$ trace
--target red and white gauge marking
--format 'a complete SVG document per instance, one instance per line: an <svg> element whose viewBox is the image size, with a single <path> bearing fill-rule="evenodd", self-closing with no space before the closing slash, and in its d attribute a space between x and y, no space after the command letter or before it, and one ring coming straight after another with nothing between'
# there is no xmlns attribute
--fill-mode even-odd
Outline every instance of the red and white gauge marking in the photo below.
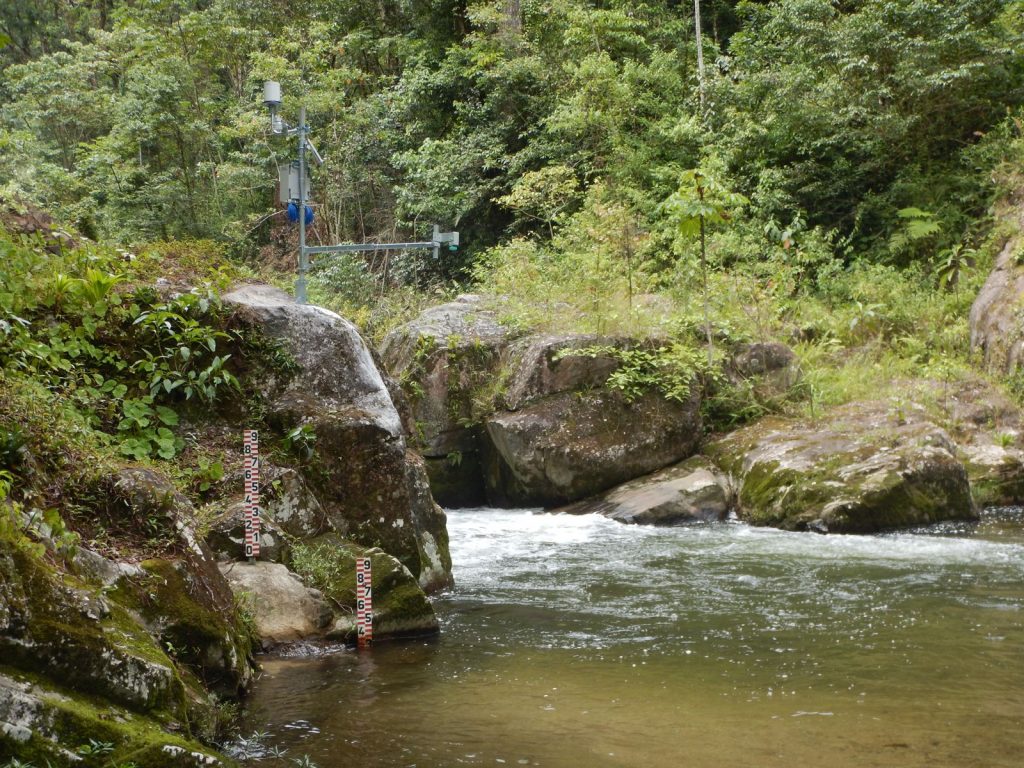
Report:
<svg viewBox="0 0 1024 768"><path fill-rule="evenodd" d="M372 581L371 558L356 558L356 615L357 639L359 647L367 647L372 643L373 625L372 598Z"/></svg>
<svg viewBox="0 0 1024 768"><path fill-rule="evenodd" d="M245 541L245 556L251 559L258 558L260 551L260 475L258 437L258 430L244 430L243 437L244 477L244 519Z"/></svg>

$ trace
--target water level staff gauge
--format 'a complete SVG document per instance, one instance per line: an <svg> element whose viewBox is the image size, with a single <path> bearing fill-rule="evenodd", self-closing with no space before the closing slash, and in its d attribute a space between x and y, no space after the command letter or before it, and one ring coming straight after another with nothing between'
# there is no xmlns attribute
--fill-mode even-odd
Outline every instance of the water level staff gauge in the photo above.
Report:
<svg viewBox="0 0 1024 768"><path fill-rule="evenodd" d="M360 648L367 648L372 644L373 630L372 587L372 563L370 557L361 557L356 559L356 619L357 643Z"/></svg>
<svg viewBox="0 0 1024 768"><path fill-rule="evenodd" d="M295 288L296 303L303 304L307 303L307 278L311 256L322 254L395 250L431 249L436 260L439 256L441 247L446 246L449 251L456 251L460 243L458 231L442 232L435 223L431 240L399 243L384 243L342 244L310 247L306 245L306 227L314 220L314 212L310 202L311 190L306 159L308 155L318 167L323 164L323 159L308 137L309 129L306 123L306 108L301 106L298 126L291 126L278 114L282 103L281 87L277 81L265 81L262 99L270 114L272 134L297 137L297 159L279 166L280 202L286 205L289 219L299 226L298 275Z"/></svg>
<svg viewBox="0 0 1024 768"><path fill-rule="evenodd" d="M258 430L243 430L243 449L244 515L244 550L246 558L252 561L260 556L260 478Z"/></svg>

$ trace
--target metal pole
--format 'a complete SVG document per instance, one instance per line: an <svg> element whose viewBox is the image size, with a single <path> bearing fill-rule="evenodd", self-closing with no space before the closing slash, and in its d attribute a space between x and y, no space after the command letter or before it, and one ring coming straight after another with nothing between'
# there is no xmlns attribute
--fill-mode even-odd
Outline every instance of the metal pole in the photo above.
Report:
<svg viewBox="0 0 1024 768"><path fill-rule="evenodd" d="M702 42L702 32L700 0L694 0L695 31L698 66L698 78L700 107L703 114L705 106L705 73Z"/></svg>
<svg viewBox="0 0 1024 768"><path fill-rule="evenodd" d="M306 248L306 158L306 137L307 133L306 118L306 106L301 106L298 130L299 184L299 204L298 208L299 220L299 246L298 277L296 281L296 303L301 304L307 303L307 288L306 275L309 269L308 256Z"/></svg>

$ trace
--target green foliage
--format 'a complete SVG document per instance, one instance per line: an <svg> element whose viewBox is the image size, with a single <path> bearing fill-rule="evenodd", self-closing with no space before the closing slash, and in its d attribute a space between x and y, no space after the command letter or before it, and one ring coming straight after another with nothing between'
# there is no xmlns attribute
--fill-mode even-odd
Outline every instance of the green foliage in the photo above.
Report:
<svg viewBox="0 0 1024 768"><path fill-rule="evenodd" d="M88 743L78 746L76 753L86 758L91 757L101 756L109 754L114 751L114 746L112 742L104 742L93 739L89 739Z"/></svg>
<svg viewBox="0 0 1024 768"><path fill-rule="evenodd" d="M913 244L932 239L942 231L942 223L936 219L935 214L913 207L900 209L897 214L900 220L899 229L890 237L889 248L894 253L899 254L905 251Z"/></svg>
<svg viewBox="0 0 1024 768"><path fill-rule="evenodd" d="M155 408L203 408L235 387L212 301L207 309L136 294L135 281L147 269L220 287L247 273L229 255L256 254L272 233L274 168L293 148L268 136L258 85L270 77L284 84L286 120L305 102L325 166L313 172L318 218L310 238L324 242L419 238L433 221L460 229L466 248L435 260L421 253L322 259L310 283L314 300L350 316L373 338L473 280L481 291L502 296L501 318L523 326L602 333L704 335L709 351L736 341L807 335L845 350L889 344L923 367L941 350L962 355L961 305L986 262L980 253L993 191L1018 189L1024 57L1020 3L985 0L705 2L706 110L698 109L692 10L686 3L582 2L360 3L324 0L286 11L275 3L55 4L29 0L0 10L0 68L6 105L0 120L0 195L39 202L92 237L154 244L119 253L91 247L40 262L6 241L0 259L19 279L0 286L0 352L11 352L10 369L45 377L47 385L95 415L93 423L135 456L177 453Z"/></svg>
<svg viewBox="0 0 1024 768"><path fill-rule="evenodd" d="M575 355L610 358L618 363L605 385L622 393L627 402L632 402L649 391L656 391L669 400L684 403L690 398L693 387L707 370L703 366L704 357L697 348L679 343L655 348L603 346L565 349L558 356Z"/></svg>
<svg viewBox="0 0 1024 768"><path fill-rule="evenodd" d="M745 196L727 189L719 180L700 169L691 169L684 172L681 176L678 189L667 199L664 205L665 210L680 236L688 239L701 234L702 226L709 229L730 222L738 210L749 202Z"/></svg>
<svg viewBox="0 0 1024 768"><path fill-rule="evenodd" d="M311 272L311 280L314 291L318 289L331 294L336 298L348 304L359 305L368 305L373 302L377 289L377 281L364 260L357 254L340 253L329 256L321 256Z"/></svg>
<svg viewBox="0 0 1024 768"><path fill-rule="evenodd" d="M185 444L172 430L178 423L178 408L192 400L208 408L225 392L238 389L237 378L225 367L231 355L218 354L218 343L228 336L216 326L221 324L219 302L212 293L187 293L166 300L149 288L129 288L132 263L116 250L89 245L54 256L41 239L20 240L0 231L0 246L10 267L0 276L0 348L5 370L45 382L51 391L62 393L88 414L93 426L117 439L122 454L138 460L153 456L172 459ZM7 430L1 449L6 463L17 450L12 431Z"/></svg>
<svg viewBox="0 0 1024 768"><path fill-rule="evenodd" d="M284 435L283 443L285 450L305 460L311 459L313 455L316 436L314 429L311 424L302 424L292 429Z"/></svg>

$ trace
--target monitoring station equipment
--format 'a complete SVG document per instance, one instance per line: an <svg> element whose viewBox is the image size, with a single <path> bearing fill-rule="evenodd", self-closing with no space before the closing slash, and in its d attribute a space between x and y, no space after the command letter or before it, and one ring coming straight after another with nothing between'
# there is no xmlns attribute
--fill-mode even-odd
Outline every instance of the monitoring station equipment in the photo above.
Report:
<svg viewBox="0 0 1024 768"><path fill-rule="evenodd" d="M432 240L401 243L353 243L310 247L306 245L306 227L313 222L314 214L310 204L312 196L308 170L307 156L318 166L323 165L323 159L309 138L309 129L306 123L306 106L300 108L298 125L289 125L279 113L282 102L281 85L275 81L265 81L263 89L263 101L270 114L272 135L297 137L297 159L279 166L279 201L287 207L289 219L299 225L298 275L295 288L296 303L307 304L307 275L312 255L337 253L421 249L431 249L436 260L442 244L452 251L458 250L459 232L441 232L438 226L433 225Z"/></svg>

